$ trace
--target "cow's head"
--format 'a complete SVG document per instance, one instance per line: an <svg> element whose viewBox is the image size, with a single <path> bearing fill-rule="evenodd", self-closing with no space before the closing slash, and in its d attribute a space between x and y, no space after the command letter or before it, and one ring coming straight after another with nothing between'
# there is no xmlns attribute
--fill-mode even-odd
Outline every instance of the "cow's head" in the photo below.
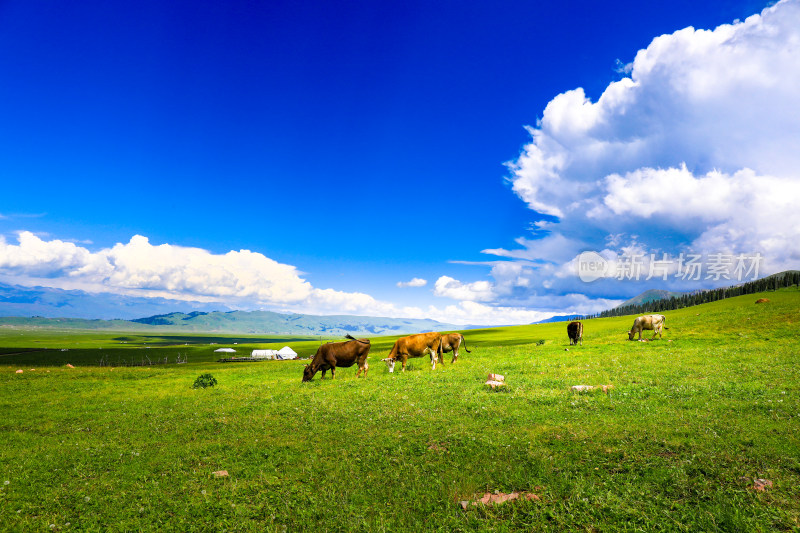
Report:
<svg viewBox="0 0 800 533"><path fill-rule="evenodd" d="M634 341L635 332L632 330L631 330L627 332L628 334L628 340L632 341L633 339Z"/></svg>
<svg viewBox="0 0 800 533"><path fill-rule="evenodd" d="M395 365L395 359L393 358L385 358L380 360L386 363L390 373L393 373Z"/></svg>
<svg viewBox="0 0 800 533"><path fill-rule="evenodd" d="M304 368L302 382L306 382L311 381L315 373L315 372L312 368L312 364L307 364Z"/></svg>

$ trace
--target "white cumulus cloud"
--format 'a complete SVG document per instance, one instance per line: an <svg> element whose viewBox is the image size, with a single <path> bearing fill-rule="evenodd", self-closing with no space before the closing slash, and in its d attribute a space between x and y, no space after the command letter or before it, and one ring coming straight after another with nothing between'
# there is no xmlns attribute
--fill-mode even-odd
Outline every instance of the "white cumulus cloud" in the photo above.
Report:
<svg viewBox="0 0 800 533"><path fill-rule="evenodd" d="M427 280L415 277L409 281L405 282L399 282L395 285L399 288L418 287L422 287L427 285Z"/></svg>
<svg viewBox="0 0 800 533"><path fill-rule="evenodd" d="M578 87L550 100L518 159L508 164L513 191L533 210L557 219L542 225L550 234L518 239L519 250L490 249L483 252L515 260L552 262L563 278L566 266L584 249L603 249L603 242L616 245L609 253L620 254L625 246L647 247L645 252L762 253L766 273L798 266L800 229L800 164L800 43L800 0L784 0L745 20L710 30L688 28L657 37L621 71L630 75L609 85L595 102ZM541 271L539 283L548 277Z"/></svg>
<svg viewBox="0 0 800 533"><path fill-rule="evenodd" d="M434 286L434 294L440 297L444 297L456 300L467 301L492 301L495 297L494 288L493 284L487 281L479 281L471 283L465 283L448 276L441 276L436 282Z"/></svg>
<svg viewBox="0 0 800 533"><path fill-rule="evenodd" d="M444 307L399 306L393 303L379 300L366 293L313 287L301 274L295 266L279 263L257 252L242 250L216 254L203 249L169 244L154 245L145 236L135 235L129 241L95 251L58 239L48 240L27 231L18 232L16 245L0 235L0 280L14 283L148 297L162 297L187 301L222 302L227 307L251 309L260 308L316 314L347 314L404 318L430 318L454 324L479 324L492 325L533 321L550 315L521 308L507 307L495 308L470 301L484 289L491 291L490 283L462 284L452 279L448 292L460 301ZM424 281L416 278L410 282L418 286L425 285ZM457 285L463 285L461 292L455 289Z"/></svg>

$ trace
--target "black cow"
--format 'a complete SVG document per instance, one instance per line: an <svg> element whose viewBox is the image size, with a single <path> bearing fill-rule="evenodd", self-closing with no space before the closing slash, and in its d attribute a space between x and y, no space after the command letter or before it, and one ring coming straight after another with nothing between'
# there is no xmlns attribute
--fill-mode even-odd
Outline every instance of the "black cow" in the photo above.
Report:
<svg viewBox="0 0 800 533"><path fill-rule="evenodd" d="M579 342L582 347L583 326L582 322L576 321L568 323L567 330L570 341L570 345L577 345Z"/></svg>

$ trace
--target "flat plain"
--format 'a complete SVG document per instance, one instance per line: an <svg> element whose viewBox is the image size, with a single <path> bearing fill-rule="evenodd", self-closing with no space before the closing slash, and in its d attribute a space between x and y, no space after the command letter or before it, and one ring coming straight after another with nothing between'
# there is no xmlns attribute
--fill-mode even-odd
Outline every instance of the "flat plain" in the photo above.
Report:
<svg viewBox="0 0 800 533"><path fill-rule="evenodd" d="M368 378L355 379L355 368L341 369L336 378L300 383L304 361L217 363L216 347L232 347L244 355L254 348L292 346L302 357L312 354L322 339L85 332L0 328L0 529L7 531L631 531L792 531L800 526L800 290L788 289L739 297L669 312L662 341L627 342L632 316L584 321L584 346L569 346L564 323L464 331L469 352L432 370L427 360L413 359L407 372L390 374L382 362L395 337L373 339ZM459 505L493 492L533 492L538 498L495 505ZM192 389L196 377L210 372L219 383L214 388ZM493 390L483 384L488 373L505 374L507 386ZM572 385L614 385L610 392L572 392ZM118 365L162 360L168 363L134 368Z"/></svg>

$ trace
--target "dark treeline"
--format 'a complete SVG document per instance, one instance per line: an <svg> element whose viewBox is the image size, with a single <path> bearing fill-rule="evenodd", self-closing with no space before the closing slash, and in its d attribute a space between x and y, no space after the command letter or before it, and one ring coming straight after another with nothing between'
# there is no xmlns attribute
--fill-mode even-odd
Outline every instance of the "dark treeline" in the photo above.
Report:
<svg viewBox="0 0 800 533"><path fill-rule="evenodd" d="M796 286L800 287L800 271L788 271L739 285L685 294L681 296L658 300L642 304L630 305L615 308L584 317L583 319L611 317L635 314L643 314L674 310L733 297L761 292L777 290L781 288Z"/></svg>

